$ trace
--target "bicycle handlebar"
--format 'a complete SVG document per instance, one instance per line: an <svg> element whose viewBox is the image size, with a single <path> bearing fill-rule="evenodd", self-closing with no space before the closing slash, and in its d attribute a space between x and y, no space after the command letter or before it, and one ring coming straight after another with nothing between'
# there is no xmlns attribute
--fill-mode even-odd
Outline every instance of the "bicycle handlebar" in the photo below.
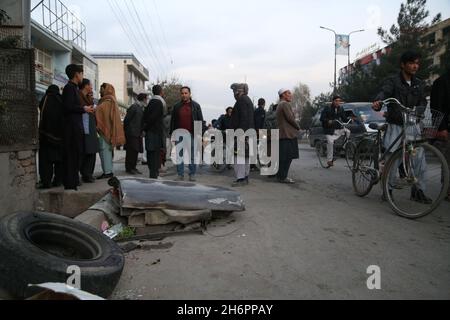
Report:
<svg viewBox="0 0 450 320"><path fill-rule="evenodd" d="M344 123L339 120L334 120L334 121L344 127L348 126L352 121L352 119L351 119L346 123Z"/></svg>

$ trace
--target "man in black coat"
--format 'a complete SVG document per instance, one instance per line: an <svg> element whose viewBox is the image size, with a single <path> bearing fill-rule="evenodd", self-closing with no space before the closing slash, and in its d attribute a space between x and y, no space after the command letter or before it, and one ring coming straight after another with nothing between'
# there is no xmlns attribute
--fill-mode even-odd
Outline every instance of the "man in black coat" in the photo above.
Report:
<svg viewBox="0 0 450 320"><path fill-rule="evenodd" d="M137 102L128 108L126 116L124 120L124 127L126 139L126 146L125 144L126 156L125 165L127 173L132 175L139 174L143 174L136 168L138 160L138 155L143 152L142 137L142 125L144 113L144 109L147 104L148 98L147 94L139 94L137 98Z"/></svg>
<svg viewBox="0 0 450 320"><path fill-rule="evenodd" d="M233 91L236 103L233 109L232 118L232 126L234 130L242 129L244 132L255 128L254 117L254 108L253 103L248 96L249 89L247 84L234 84L230 87ZM250 165L247 153L248 141L246 141L246 151L245 164L239 164L236 160L235 169L236 180L233 184L234 187L244 186L249 184Z"/></svg>
<svg viewBox="0 0 450 320"><path fill-rule="evenodd" d="M438 136L437 135L438 140L437 145L443 153L450 167L450 139L449 141L450 115L450 70L443 75L434 82L432 90L431 99L431 108L438 111L442 112L444 114L444 118L439 129ZM448 190L447 200L450 201L450 190Z"/></svg>
<svg viewBox="0 0 450 320"><path fill-rule="evenodd" d="M63 93L64 123L64 172L63 183L66 190L76 190L80 183L79 175L81 158L83 153L84 143L84 131L82 118L82 114L95 112L93 108L88 106L82 107L79 92L79 86L82 82L83 78L83 66L72 64L66 67L66 74L70 80L64 88Z"/></svg>
<svg viewBox="0 0 450 320"><path fill-rule="evenodd" d="M258 102L258 107L255 111L254 113L255 121L255 128L259 134L258 130L264 129L264 125L266 116L266 112L265 107L266 103L265 99L261 98Z"/></svg>
<svg viewBox="0 0 450 320"><path fill-rule="evenodd" d="M156 179L159 177L161 165L161 150L164 149L165 140L164 129L164 115L165 103L163 90L160 85L155 85L152 89L153 96L144 112L142 129L146 134L146 142L147 160L151 179Z"/></svg>
<svg viewBox="0 0 450 320"><path fill-rule="evenodd" d="M322 123L327 141L327 159L329 168L334 166L334 144L336 140L345 135L349 138L351 133L348 129L342 127L337 121L344 123L348 123L348 119L342 106L343 102L342 98L338 96L335 96L331 105L325 108L322 112L320 120Z"/></svg>
<svg viewBox="0 0 450 320"><path fill-rule="evenodd" d="M426 107L428 103L426 98L425 89L425 83L415 75L419 72L421 55L413 51L407 51L401 55L400 64L401 71L397 74L387 78L382 87L373 104L374 111L380 111L383 107L381 102L389 98L395 98L406 107L411 109L418 106ZM403 127L403 119L401 107L394 103L388 105L387 120L388 126L384 138L384 146L387 150L393 145L397 138L402 133ZM411 191L411 199L417 202L425 204L431 204L433 200L425 195L426 170L427 166L425 156L421 152L417 157L414 167L418 183L414 185ZM392 152L401 147L401 141L398 141L392 149ZM395 186L395 176L391 174L391 185ZM400 162L394 167L400 167Z"/></svg>

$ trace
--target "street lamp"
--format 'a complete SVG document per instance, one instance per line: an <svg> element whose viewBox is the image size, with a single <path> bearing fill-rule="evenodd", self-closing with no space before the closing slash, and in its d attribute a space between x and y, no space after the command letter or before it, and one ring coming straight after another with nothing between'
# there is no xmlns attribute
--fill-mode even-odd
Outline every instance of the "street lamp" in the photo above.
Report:
<svg viewBox="0 0 450 320"><path fill-rule="evenodd" d="M350 37L352 34L360 32L364 32L366 30L362 29L360 30L358 30L350 32L348 36L349 38L349 42L348 57L348 68L350 68L350 50L351 46Z"/></svg>
<svg viewBox="0 0 450 320"><path fill-rule="evenodd" d="M336 92L337 88L337 51L336 42L337 34L335 30L321 26L319 27L322 29L327 30L333 32L335 36L335 56L334 83L334 92ZM363 30L358 30L350 32L348 35L349 40L348 57L348 69L350 66L350 35L354 33L366 31L362 29Z"/></svg>

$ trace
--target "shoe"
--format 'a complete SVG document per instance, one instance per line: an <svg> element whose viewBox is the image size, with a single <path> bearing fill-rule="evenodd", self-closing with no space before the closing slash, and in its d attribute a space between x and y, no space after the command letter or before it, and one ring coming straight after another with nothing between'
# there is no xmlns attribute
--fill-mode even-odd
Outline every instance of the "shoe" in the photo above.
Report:
<svg viewBox="0 0 450 320"><path fill-rule="evenodd" d="M53 181L52 183L52 187L57 188L61 187L63 184L64 183L60 182Z"/></svg>
<svg viewBox="0 0 450 320"><path fill-rule="evenodd" d="M132 170L126 170L126 173L130 175L135 175L136 173Z"/></svg>
<svg viewBox="0 0 450 320"><path fill-rule="evenodd" d="M114 177L114 174L110 173L112 174L102 174L101 176L97 177L97 180L109 179Z"/></svg>
<svg viewBox="0 0 450 320"><path fill-rule="evenodd" d="M234 182L233 181L232 187L241 187L246 186L248 185L248 181L245 179L239 179Z"/></svg>
<svg viewBox="0 0 450 320"><path fill-rule="evenodd" d="M185 180L184 177L185 176L179 176L173 181L179 181L180 182Z"/></svg>
<svg viewBox="0 0 450 320"><path fill-rule="evenodd" d="M429 205L433 203L433 200L427 197L423 191L424 190L418 189L415 187L413 187L412 190L411 196L411 200L416 202L424 204Z"/></svg>
<svg viewBox="0 0 450 320"><path fill-rule="evenodd" d="M82 180L84 183L94 183L95 181L96 180L92 177L83 177Z"/></svg>
<svg viewBox="0 0 450 320"><path fill-rule="evenodd" d="M280 183L285 184L295 184L295 181L294 180L290 178L287 178L283 180L279 180Z"/></svg>
<svg viewBox="0 0 450 320"><path fill-rule="evenodd" d="M326 168L330 168L334 166L334 162L332 161L327 163L328 167Z"/></svg>
<svg viewBox="0 0 450 320"><path fill-rule="evenodd" d="M37 187L38 190L46 190L51 189L51 186L46 184L40 183Z"/></svg>
<svg viewBox="0 0 450 320"><path fill-rule="evenodd" d="M189 181L192 182L196 182L197 181L195 177L196 176L189 176Z"/></svg>

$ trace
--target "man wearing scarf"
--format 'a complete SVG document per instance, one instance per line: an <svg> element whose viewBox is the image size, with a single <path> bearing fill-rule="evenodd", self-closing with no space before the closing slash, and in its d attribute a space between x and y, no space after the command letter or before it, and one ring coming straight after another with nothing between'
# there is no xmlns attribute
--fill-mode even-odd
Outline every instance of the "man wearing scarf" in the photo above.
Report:
<svg viewBox="0 0 450 320"><path fill-rule="evenodd" d="M103 173L98 179L108 179L113 177L113 150L118 146L124 146L126 141L125 135L115 94L115 89L111 84L105 83L101 85L100 93L101 97L96 112L97 130L99 134L99 143L100 155Z"/></svg>
<svg viewBox="0 0 450 320"><path fill-rule="evenodd" d="M161 165L161 152L164 148L165 140L164 117L167 112L167 106L163 96L164 95L162 87L159 85L155 85L152 89L153 97L150 102L144 113L143 125L143 129L146 133L146 145L148 165L151 179L156 179L159 177Z"/></svg>
<svg viewBox="0 0 450 320"><path fill-rule="evenodd" d="M60 95L59 88L55 85L51 85L46 92L46 94L40 103L39 108L41 114L39 128L40 138L39 161L39 172L41 181L39 189L48 189L52 187L57 187L62 185L63 165L63 135L63 115L62 96Z"/></svg>

